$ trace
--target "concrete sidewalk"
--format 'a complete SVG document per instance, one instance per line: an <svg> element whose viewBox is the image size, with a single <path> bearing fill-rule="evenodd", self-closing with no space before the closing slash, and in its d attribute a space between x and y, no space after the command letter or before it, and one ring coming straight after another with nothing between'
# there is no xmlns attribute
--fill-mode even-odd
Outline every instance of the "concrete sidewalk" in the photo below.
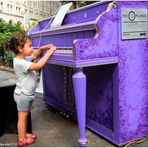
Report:
<svg viewBox="0 0 148 148"><path fill-rule="evenodd" d="M32 125L33 131L38 137L36 141L33 145L30 146L35 147L75 147L79 146L77 143L78 129L77 125L75 122L68 120L64 119L60 114L60 113L48 107L44 102L42 98L37 96L33 105L32 114ZM86 135L87 133L88 143L88 147L114 147L114 145L109 142L98 135L95 134L89 130L87 130ZM3 143L4 146L17 146L17 135L15 134L4 134L0 139L0 147ZM148 138L146 138L146 140L142 143L133 146L136 147L148 147Z"/></svg>
<svg viewBox="0 0 148 148"><path fill-rule="evenodd" d="M34 133L36 133L38 134L38 138L37 142L33 144L33 146L60 147L74 147L79 146L77 142L78 132L78 128L76 123L67 119L63 118L60 113L46 105L42 99L43 98L36 98L36 100L34 103L34 107L32 111L32 115L33 129ZM88 146L96 146L109 147L114 146L102 138L100 138L98 140L98 136L88 130L87 130Z"/></svg>
<svg viewBox="0 0 148 148"><path fill-rule="evenodd" d="M15 75L14 74L7 71L4 71L0 70L0 86L11 85L15 84Z"/></svg>

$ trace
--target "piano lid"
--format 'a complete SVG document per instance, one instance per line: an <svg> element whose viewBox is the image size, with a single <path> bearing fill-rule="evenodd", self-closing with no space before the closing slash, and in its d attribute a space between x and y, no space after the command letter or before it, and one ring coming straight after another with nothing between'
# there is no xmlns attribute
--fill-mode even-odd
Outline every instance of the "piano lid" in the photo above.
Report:
<svg viewBox="0 0 148 148"><path fill-rule="evenodd" d="M102 2L98 2L82 7L71 11L66 14L61 25L61 27L66 26L64 27L69 26L76 24L86 23L89 22L93 22L97 19L99 15L107 9L109 3L113 1L104 1ZM32 34L46 30L51 30L51 28L50 28L53 21L55 17L56 16L52 16L46 19L40 20L35 28L29 31L29 34Z"/></svg>
<svg viewBox="0 0 148 148"><path fill-rule="evenodd" d="M99 2L74 10L66 14L63 21L62 26L55 28L50 28L51 23L54 17L49 18L44 20L39 21L38 25L32 30L29 33L33 40L33 46L34 48L38 48L41 46L51 43L55 44L58 48L73 48L73 46L75 42L75 40L80 39L87 39L94 38L98 35L99 31L98 24L97 25L98 19L103 13L107 12L108 8L110 8L111 1L107 1L105 2Z"/></svg>

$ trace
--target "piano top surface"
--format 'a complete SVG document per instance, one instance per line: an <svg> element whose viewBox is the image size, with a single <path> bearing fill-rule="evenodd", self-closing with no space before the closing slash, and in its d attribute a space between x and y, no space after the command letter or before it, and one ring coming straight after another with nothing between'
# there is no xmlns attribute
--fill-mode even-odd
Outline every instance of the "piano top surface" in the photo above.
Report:
<svg viewBox="0 0 148 148"><path fill-rule="evenodd" d="M97 2L93 4L91 4L87 6L82 7L71 11L67 13L65 17L61 26L61 27L65 27L67 28L71 26L78 25L82 23L86 23L91 22L93 23L102 12L105 11L108 5L109 1L105 2ZM54 16L52 16L50 17L39 21L38 24L35 29L31 30L29 33L29 34L33 34L41 31L52 30L54 29L50 29L50 24L52 21L53 20ZM59 28L54 28L57 29Z"/></svg>

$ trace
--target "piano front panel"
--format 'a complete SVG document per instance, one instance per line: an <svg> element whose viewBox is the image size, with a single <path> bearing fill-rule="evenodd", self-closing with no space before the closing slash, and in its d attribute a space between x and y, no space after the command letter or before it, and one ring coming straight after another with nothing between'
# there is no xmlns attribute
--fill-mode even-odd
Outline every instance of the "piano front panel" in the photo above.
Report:
<svg viewBox="0 0 148 148"><path fill-rule="evenodd" d="M34 48L38 48L38 47L52 43L56 45L59 48L71 48L71 49L73 48L73 44L74 40L79 39L84 39L93 38L95 35L95 30L93 29L91 30L84 31L74 32L68 33L64 32L60 34L50 35L47 34L43 36L42 35L41 33L40 36L37 36L33 37L33 46Z"/></svg>

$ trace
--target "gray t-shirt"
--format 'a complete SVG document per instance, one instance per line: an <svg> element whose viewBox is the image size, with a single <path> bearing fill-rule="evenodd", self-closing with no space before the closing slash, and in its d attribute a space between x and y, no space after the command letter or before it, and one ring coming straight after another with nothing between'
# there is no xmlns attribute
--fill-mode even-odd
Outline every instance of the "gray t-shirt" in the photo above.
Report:
<svg viewBox="0 0 148 148"><path fill-rule="evenodd" d="M13 58L13 66L15 71L16 77L16 87L14 92L18 94L22 94L20 93L22 92L27 95L31 95L35 94L36 85L37 79L35 73L35 71L28 71L29 68L32 63L33 62L29 61L29 57L28 59L21 59Z"/></svg>

